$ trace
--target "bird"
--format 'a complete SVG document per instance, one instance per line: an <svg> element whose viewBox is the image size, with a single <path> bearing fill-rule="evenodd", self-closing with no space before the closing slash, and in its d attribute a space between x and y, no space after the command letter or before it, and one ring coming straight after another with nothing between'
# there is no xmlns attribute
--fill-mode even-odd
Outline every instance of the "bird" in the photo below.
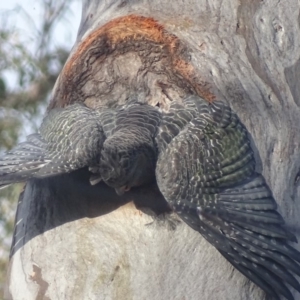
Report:
<svg viewBox="0 0 300 300"><path fill-rule="evenodd" d="M277 204L262 174L257 173L254 155L247 130L229 105L223 101L216 100L209 103L197 95L189 95L178 101L172 101L167 112L157 107L135 101L113 108L92 109L81 103L75 103L63 108L52 109L45 117L38 132L28 136L27 140L0 157L0 187L34 178L42 178L70 172L87 167L90 172L90 184L94 185L101 181L114 188L117 194L121 195L136 187L155 181L161 193L172 209L186 224L199 233L211 244L239 271L273 298L278 300L282 296L289 300L294 299L289 286L300 292L300 285L295 276L300 276L300 253L288 243L297 241L296 237L285 228L283 218L277 211Z"/></svg>

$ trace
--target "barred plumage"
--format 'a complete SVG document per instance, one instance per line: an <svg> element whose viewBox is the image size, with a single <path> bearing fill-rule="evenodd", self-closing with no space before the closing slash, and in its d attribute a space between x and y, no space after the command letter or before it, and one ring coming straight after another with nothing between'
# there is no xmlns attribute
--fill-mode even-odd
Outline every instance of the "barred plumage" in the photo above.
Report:
<svg viewBox="0 0 300 300"><path fill-rule="evenodd" d="M163 117L157 139L159 147L159 154L156 170L156 177L160 190L173 209L187 224L200 233L209 242L217 248L219 252L243 274L276 299L281 295L290 300L294 299L286 284L290 285L300 292L300 286L294 274L300 276L300 253L288 245L288 241L297 242L295 236L283 227L284 221L276 209L276 203L263 177L255 172L255 162L246 130L237 117L225 103L217 101L210 105L200 98L192 96L185 100L183 105L187 107L186 113L190 115L184 120L175 113L172 120L168 114ZM180 131L172 135L168 129L180 123Z"/></svg>
<svg viewBox="0 0 300 300"><path fill-rule="evenodd" d="M65 173L84 167L90 167L92 185L102 180L121 194L133 187L142 185L156 178L160 190L175 212L190 226L197 231L243 274L276 299L282 294L286 299L292 300L293 296L286 285L290 285L300 292L300 286L294 275L300 276L300 253L289 245L289 241L296 242L295 236L283 227L284 221L276 209L276 203L262 175L255 173L255 162L246 129L229 106L217 100L211 104L196 96L189 96L180 103L172 103L167 113L146 104L134 103L114 109L104 109L95 111L81 104L74 104L64 109L55 109L45 118L38 133L29 136L26 141L0 158L0 186L34 177L42 177Z"/></svg>
<svg viewBox="0 0 300 300"><path fill-rule="evenodd" d="M52 110L45 118L42 123L38 133L28 136L26 142L20 144L15 148L4 155L0 157L0 186L4 186L12 183L26 180L32 177L44 177L69 172L90 165L96 164L100 157L99 153L105 138L103 130L98 121L99 117L97 113L88 108L82 104L77 103L63 109L59 108Z"/></svg>

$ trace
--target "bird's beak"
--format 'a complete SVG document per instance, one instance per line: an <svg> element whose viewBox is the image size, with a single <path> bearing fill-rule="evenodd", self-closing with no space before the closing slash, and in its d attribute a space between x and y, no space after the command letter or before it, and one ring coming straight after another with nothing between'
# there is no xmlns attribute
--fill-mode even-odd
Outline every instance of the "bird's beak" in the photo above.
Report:
<svg viewBox="0 0 300 300"><path fill-rule="evenodd" d="M92 174L90 177L90 183L91 185L95 185L102 181L102 179L100 175L96 174Z"/></svg>
<svg viewBox="0 0 300 300"><path fill-rule="evenodd" d="M122 195L126 192L130 190L130 187L129 187L125 185L124 186L117 188L115 188L115 190L117 194L117 195L121 196Z"/></svg>

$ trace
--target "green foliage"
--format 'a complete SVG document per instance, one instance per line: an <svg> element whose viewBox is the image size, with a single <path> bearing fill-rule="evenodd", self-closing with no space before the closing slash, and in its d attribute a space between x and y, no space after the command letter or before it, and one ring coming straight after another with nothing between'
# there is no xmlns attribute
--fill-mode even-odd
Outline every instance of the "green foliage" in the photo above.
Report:
<svg viewBox="0 0 300 300"><path fill-rule="evenodd" d="M37 4L42 16L41 22L37 25L25 11L19 7L12 11L0 13L0 152L11 149L20 139L24 139L24 129L30 130L34 125L34 120L39 118L41 107L45 107L51 91L58 75L68 55L69 49L54 45L55 25L65 17L71 2L62 0L44 0ZM3 290L14 223L14 219L18 198L24 184L19 184L0 190L0 295L3 295ZM10 19L23 18L30 28L31 36L25 36L21 29L15 28Z"/></svg>

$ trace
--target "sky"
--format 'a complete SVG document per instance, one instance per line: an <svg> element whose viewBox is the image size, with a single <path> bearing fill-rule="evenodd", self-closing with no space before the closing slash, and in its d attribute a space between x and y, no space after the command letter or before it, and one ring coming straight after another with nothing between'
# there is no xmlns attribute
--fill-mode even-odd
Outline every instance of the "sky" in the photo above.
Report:
<svg viewBox="0 0 300 300"><path fill-rule="evenodd" d="M0 0L0 26L5 26L8 28L15 28L16 32L20 32L16 38L30 50L32 49L32 52L36 51L35 42L37 32L32 29L35 28L40 28L39 24L41 23L42 13L40 7L41 1L49 1L47 0ZM52 43L53 47L61 46L67 50L71 50L71 49L75 42L81 18L81 0L75 0L71 1L65 0L72 3L69 4L69 10L66 16L55 25L52 37ZM8 90L14 90L18 89L18 78L16 73L11 70L6 70L2 73ZM41 121L40 118L36 118L36 120L32 120L32 126L26 126L23 133L20 138L22 140L27 135L33 131ZM42 105L40 108L41 112L41 119L45 109Z"/></svg>
<svg viewBox="0 0 300 300"><path fill-rule="evenodd" d="M14 0L4 1L0 0L0 15L6 17L5 26L11 26L15 27L17 31L22 33L22 37L18 36L18 40L23 38L28 45L28 49L35 49L34 46L35 37L32 28L40 28L39 24L40 24L42 16L39 3L45 0ZM53 47L61 46L65 49L71 50L76 38L81 18L81 0L73 0L69 6L69 11L65 18L58 22L54 29L53 35ZM4 73L8 89L14 89L16 79L11 72L8 71ZM4 26L3 25L0 21L0 26ZM32 43L28 43L28 41L32 41Z"/></svg>
<svg viewBox="0 0 300 300"><path fill-rule="evenodd" d="M55 42L59 44L64 45L71 48L75 41L81 17L81 0L71 1L70 8L70 12L67 16L66 19L61 22L59 22L55 29ZM8 1L0 1L0 11L7 11L16 9L22 10L29 15L33 21L37 24L42 17L40 12L38 3L44 0L10 0ZM14 26L21 29L24 33L30 36L30 29L27 23L26 18L22 17L22 13L13 15L14 20ZM65 30L67 26L68 30ZM73 30L69 30L70 27Z"/></svg>

